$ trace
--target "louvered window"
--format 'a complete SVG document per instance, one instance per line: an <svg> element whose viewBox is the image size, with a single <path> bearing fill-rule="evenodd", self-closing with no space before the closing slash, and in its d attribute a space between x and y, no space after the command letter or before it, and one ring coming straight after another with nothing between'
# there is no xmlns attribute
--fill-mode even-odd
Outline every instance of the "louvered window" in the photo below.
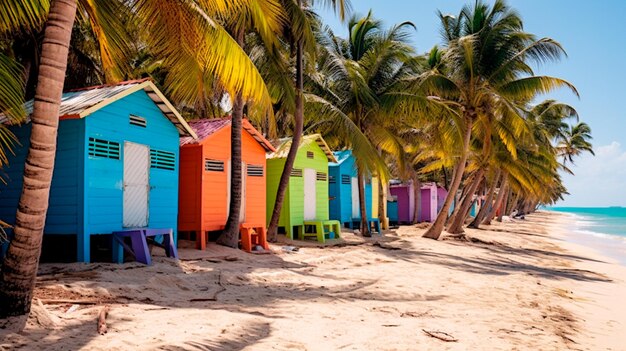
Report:
<svg viewBox="0 0 626 351"><path fill-rule="evenodd" d="M335 184L336 182L336 180L334 176L329 176L329 183L331 184Z"/></svg>
<svg viewBox="0 0 626 351"><path fill-rule="evenodd" d="M263 166L261 165L247 165L247 175L249 176L262 177L264 173L263 170Z"/></svg>
<svg viewBox="0 0 626 351"><path fill-rule="evenodd" d="M129 118L130 120L130 124L133 125L143 127L145 128L147 126L147 122L145 118L134 115L131 114Z"/></svg>
<svg viewBox="0 0 626 351"><path fill-rule="evenodd" d="M307 151L307 158L312 159L314 158L314 153L311 151Z"/></svg>
<svg viewBox="0 0 626 351"><path fill-rule="evenodd" d="M327 174L322 172L317 172L316 175L316 179L319 181L326 181L327 179Z"/></svg>
<svg viewBox="0 0 626 351"><path fill-rule="evenodd" d="M350 175L341 175L341 183L344 184L351 184L351 179Z"/></svg>
<svg viewBox="0 0 626 351"><path fill-rule="evenodd" d="M303 172L302 169L294 169L296 168L292 169L291 174L292 177L301 177L303 176Z"/></svg>
<svg viewBox="0 0 626 351"><path fill-rule="evenodd" d="M218 172L223 172L224 170L224 162L219 160L217 160L205 159L205 171Z"/></svg>
<svg viewBox="0 0 626 351"><path fill-rule="evenodd" d="M176 162L175 153L166 151L150 149L151 161L151 168L166 170L175 170L175 166Z"/></svg>
<svg viewBox="0 0 626 351"><path fill-rule="evenodd" d="M117 142L110 141L89 137L89 143L88 152L89 156L105 158L120 160L120 144Z"/></svg>

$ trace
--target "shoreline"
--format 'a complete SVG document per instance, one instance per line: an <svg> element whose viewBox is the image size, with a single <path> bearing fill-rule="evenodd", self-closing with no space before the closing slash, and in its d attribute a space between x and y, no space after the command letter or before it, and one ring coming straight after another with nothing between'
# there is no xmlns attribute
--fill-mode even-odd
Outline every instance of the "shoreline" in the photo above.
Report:
<svg viewBox="0 0 626 351"><path fill-rule="evenodd" d="M572 227L561 228L561 234L567 241L582 247L589 247L595 250L598 254L606 257L623 266L626 266L626 237L620 235L596 232L587 230L575 223ZM548 212L555 215L562 215L575 220L581 219L579 215L573 213L549 210L541 210L538 212Z"/></svg>
<svg viewBox="0 0 626 351"><path fill-rule="evenodd" d="M154 265L148 267L135 263L120 265L106 263L82 264L46 264L41 266L34 300L62 299L96 301L89 305L35 303L24 332L16 333L0 324L0 350L63 350L72 349L107 350L196 350L200 349L245 350L551 350L626 350L626 305L622 302L626 293L626 268L591 248L569 242L567 216L540 212L519 220L494 224L481 230L467 229L469 241L448 239L437 241L421 238L425 229L420 226L404 226L381 237L364 238L345 232L343 241L331 241L325 248L313 243L292 242L301 248L296 252L283 252L282 245L271 245L273 255L250 255L240 251L212 245L205 251L194 251L192 242L181 242L179 262L164 257L160 250L153 250ZM110 305L107 335L96 334L97 314L105 305ZM449 343L430 336L426 332L443 332L457 340Z"/></svg>

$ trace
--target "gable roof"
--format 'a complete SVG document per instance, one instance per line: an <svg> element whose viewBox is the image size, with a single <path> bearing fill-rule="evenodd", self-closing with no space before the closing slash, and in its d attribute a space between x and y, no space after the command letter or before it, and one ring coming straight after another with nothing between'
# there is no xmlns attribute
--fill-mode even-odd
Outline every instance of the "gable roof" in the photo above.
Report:
<svg viewBox="0 0 626 351"><path fill-rule="evenodd" d="M352 157L352 150L343 150L339 151L332 152L335 157L337 161L328 166L338 166L351 157Z"/></svg>
<svg viewBox="0 0 626 351"><path fill-rule="evenodd" d="M62 119L83 118L101 109L106 106L138 91L144 90L148 96L156 105L159 109L175 126L178 130L180 135L196 138L196 134L178 112L153 83L147 79L128 81L122 82L112 85L104 85L85 88L67 92L62 95L58 118ZM24 105L27 113L26 123L30 122L30 115L32 114L34 101L30 100ZM9 120L4 114L0 114L0 123L8 124Z"/></svg>
<svg viewBox="0 0 626 351"><path fill-rule="evenodd" d="M316 143L320 147L327 157L329 162L337 162L337 161L332 151L326 143L320 134L312 134L303 136L301 140L300 147L307 145L311 143ZM267 155L267 158L286 158L290 148L292 140L292 138L284 138L277 141L276 151Z"/></svg>
<svg viewBox="0 0 626 351"><path fill-rule="evenodd" d="M206 119L191 121L188 123L197 135L197 139L189 137L183 137L179 140L181 146L189 144L199 144L212 135L226 127L231 125L231 117L224 117L226 118ZM266 139L263 136L248 120L244 118L242 128L250 134L262 147L271 152L275 151L274 146Z"/></svg>

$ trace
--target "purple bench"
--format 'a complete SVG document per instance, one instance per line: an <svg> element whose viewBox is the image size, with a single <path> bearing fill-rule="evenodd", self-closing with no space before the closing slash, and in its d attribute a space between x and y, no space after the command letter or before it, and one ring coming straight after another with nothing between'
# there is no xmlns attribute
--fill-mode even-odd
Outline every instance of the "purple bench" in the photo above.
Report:
<svg viewBox="0 0 626 351"><path fill-rule="evenodd" d="M147 237L151 237L163 235L163 242L159 245L164 248L167 256L178 259L178 256L172 229L159 229L137 228L113 232L113 261L119 263L123 263L124 249L135 256L136 261L149 265L152 263L147 241ZM130 237L131 245L127 245L124 241L126 237Z"/></svg>

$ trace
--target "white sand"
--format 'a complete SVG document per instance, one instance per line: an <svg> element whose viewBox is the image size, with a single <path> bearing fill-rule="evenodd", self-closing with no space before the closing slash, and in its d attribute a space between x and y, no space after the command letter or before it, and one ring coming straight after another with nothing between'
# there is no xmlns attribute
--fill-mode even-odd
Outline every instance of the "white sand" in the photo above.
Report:
<svg viewBox="0 0 626 351"><path fill-rule="evenodd" d="M138 264L42 265L36 295L47 304L35 305L23 333L0 328L0 349L49 350L307 350L626 350L626 269L588 249L564 242L560 228L568 217L556 214L539 213L513 223L494 224L487 230L468 230L469 236L485 242L435 241L419 237L424 229L404 227L381 238L362 239L346 233L349 246L317 248L313 243L293 253L284 252L279 245L273 245L274 255L253 255L212 245L204 252L188 249L180 249L182 261L176 262L161 256L160 250L154 249L155 264L149 268ZM96 317L106 303L112 307L107 319L109 332L101 336L96 333ZM98 301L95 305L50 304L50 299ZM422 330L444 332L458 340L449 343L427 335Z"/></svg>

